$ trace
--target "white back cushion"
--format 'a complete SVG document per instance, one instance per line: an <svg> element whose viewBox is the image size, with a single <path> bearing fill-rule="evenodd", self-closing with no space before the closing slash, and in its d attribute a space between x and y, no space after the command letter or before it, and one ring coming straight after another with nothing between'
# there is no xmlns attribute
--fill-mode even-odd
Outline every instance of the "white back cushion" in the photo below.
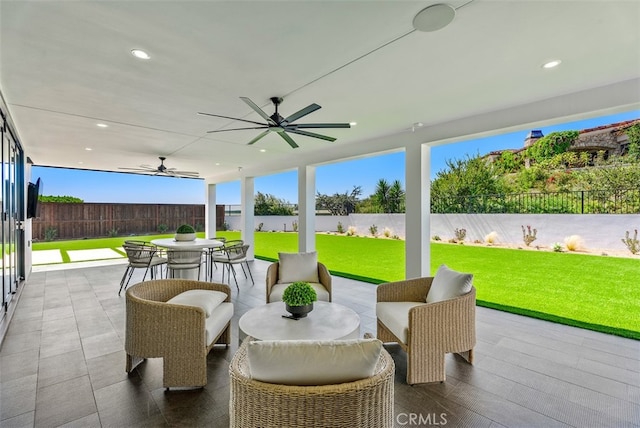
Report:
<svg viewBox="0 0 640 428"><path fill-rule="evenodd" d="M211 290L195 289L193 290L189 290L179 294L167 301L166 303L199 307L204 310L206 319L210 317L214 309L227 299L227 294L219 291Z"/></svg>
<svg viewBox="0 0 640 428"><path fill-rule="evenodd" d="M252 341L248 343L247 354L251 377L256 380L269 383L291 385L322 385L342 383L366 378L373 375L382 347L382 342L377 339L353 339L351 340L321 341L300 341L296 340L276 341Z"/></svg>
<svg viewBox="0 0 640 428"><path fill-rule="evenodd" d="M426 303L433 303L458 297L471 291L473 275L468 273L462 273L449 269L446 265L442 264L438 269L436 273L426 298Z"/></svg>
<svg viewBox="0 0 640 428"><path fill-rule="evenodd" d="M279 253L278 283L288 283L300 281L319 283L317 260L317 252L310 252L306 253Z"/></svg>

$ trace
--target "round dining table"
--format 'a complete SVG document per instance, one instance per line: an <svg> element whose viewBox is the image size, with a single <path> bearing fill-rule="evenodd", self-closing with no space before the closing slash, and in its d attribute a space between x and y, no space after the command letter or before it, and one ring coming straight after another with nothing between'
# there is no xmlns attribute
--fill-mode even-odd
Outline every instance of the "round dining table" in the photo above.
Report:
<svg viewBox="0 0 640 428"><path fill-rule="evenodd" d="M151 240L151 243L157 246L172 250L181 251L194 251L203 250L209 248L218 248L224 246L224 242L214 239L197 238L192 241L177 241L173 238L163 238ZM193 270L181 270L173 271L174 277L190 279L199 279L199 274L194 274ZM207 275L205 270L205 279L210 279ZM199 272L200 268L196 271Z"/></svg>
<svg viewBox="0 0 640 428"><path fill-rule="evenodd" d="M196 250L208 248L218 248L223 246L224 244L222 241L214 239L197 238L192 241L177 241L173 238L152 239L151 243L157 246L166 248L170 249L185 250Z"/></svg>

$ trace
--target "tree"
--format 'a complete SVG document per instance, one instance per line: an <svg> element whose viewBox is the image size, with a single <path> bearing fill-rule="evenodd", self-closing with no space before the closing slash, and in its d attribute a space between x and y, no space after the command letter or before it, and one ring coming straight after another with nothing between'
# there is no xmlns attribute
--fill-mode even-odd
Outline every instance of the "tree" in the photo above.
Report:
<svg viewBox="0 0 640 428"><path fill-rule="evenodd" d="M371 198L373 202L375 212L394 213L404 212L404 201L405 193L399 180L395 180L391 185L384 179L380 179L377 184L375 191Z"/></svg>
<svg viewBox="0 0 640 428"><path fill-rule="evenodd" d="M290 203L273 195L269 194L264 194L259 192L255 195L254 210L254 215L293 215L294 213Z"/></svg>
<svg viewBox="0 0 640 428"><path fill-rule="evenodd" d="M537 162L541 162L547 159L551 159L556 155L566 152L570 148L573 143L579 136L579 131L563 131L559 132L553 132L548 135L541 138L526 150L527 156Z"/></svg>
<svg viewBox="0 0 640 428"><path fill-rule="evenodd" d="M502 193L504 189L502 177L496 174L494 165L481 158L477 154L474 158L467 155L465 159L459 160L446 160L447 169L438 172L432 183L431 190L432 208L433 212L465 212L469 210L481 212L485 209L481 200L474 200L468 196L491 195ZM466 205L462 206L462 200Z"/></svg>
<svg viewBox="0 0 640 428"><path fill-rule="evenodd" d="M633 162L640 162L640 123L635 123L624 131L628 138L629 142L628 150L627 155L628 159Z"/></svg>
<svg viewBox="0 0 640 428"><path fill-rule="evenodd" d="M85 201L77 197L67 196L62 196L44 195L40 195L37 199L41 202L64 203L82 203Z"/></svg>
<svg viewBox="0 0 640 428"><path fill-rule="evenodd" d="M359 202L359 196L361 195L362 191L360 186L354 186L351 192L346 192L343 194L336 193L332 196L318 193L316 197L316 210L328 210L333 215L347 215L356 211L356 208Z"/></svg>

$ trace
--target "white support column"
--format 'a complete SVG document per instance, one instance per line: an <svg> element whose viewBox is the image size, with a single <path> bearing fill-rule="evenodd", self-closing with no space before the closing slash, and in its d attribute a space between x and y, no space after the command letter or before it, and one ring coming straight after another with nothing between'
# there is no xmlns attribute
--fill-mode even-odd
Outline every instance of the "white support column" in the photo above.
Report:
<svg viewBox="0 0 640 428"><path fill-rule="evenodd" d="M430 275L430 190L430 147L425 145L406 146L405 170L406 178L406 228L405 233L406 239L405 243L406 261L406 278L424 277Z"/></svg>
<svg viewBox="0 0 640 428"><path fill-rule="evenodd" d="M308 252L315 251L315 208L316 170L315 166L310 166L307 165L298 167L298 204L299 208L298 221L298 251L303 252Z"/></svg>
<svg viewBox="0 0 640 428"><path fill-rule="evenodd" d="M212 184L206 183L205 210L205 236L208 238L212 238L216 236L216 184Z"/></svg>
<svg viewBox="0 0 640 428"><path fill-rule="evenodd" d="M246 257L250 260L254 260L254 226L255 222L254 217L254 207L255 203L254 190L254 177L243 177L241 180L241 238L244 242L244 243L249 245L249 250Z"/></svg>

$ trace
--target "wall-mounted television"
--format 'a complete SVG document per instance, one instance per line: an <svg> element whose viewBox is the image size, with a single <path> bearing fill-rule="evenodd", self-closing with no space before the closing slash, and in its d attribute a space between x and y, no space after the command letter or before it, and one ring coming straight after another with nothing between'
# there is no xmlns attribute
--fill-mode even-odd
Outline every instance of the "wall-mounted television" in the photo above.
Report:
<svg viewBox="0 0 640 428"><path fill-rule="evenodd" d="M42 190L42 183L40 178L38 178L35 183L28 183L27 196L27 211L26 209L27 218L37 217L38 213L38 202L39 196Z"/></svg>

